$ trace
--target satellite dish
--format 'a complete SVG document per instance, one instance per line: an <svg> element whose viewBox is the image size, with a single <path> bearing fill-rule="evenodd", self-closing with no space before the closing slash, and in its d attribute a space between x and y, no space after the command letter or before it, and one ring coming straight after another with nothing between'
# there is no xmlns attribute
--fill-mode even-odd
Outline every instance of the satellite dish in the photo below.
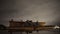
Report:
<svg viewBox="0 0 60 34"><path fill-rule="evenodd" d="M59 29L60 27L56 25L54 28L55 29Z"/></svg>

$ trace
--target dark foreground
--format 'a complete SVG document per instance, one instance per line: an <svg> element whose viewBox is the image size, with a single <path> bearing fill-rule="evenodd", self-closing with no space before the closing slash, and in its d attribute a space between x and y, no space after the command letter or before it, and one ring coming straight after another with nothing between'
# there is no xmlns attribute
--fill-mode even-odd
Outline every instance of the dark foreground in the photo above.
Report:
<svg viewBox="0 0 60 34"><path fill-rule="evenodd" d="M29 34L60 34L59 31L60 33L60 30L52 30L48 31L40 31L36 32L38 31L33 31L32 33L27 33ZM0 30L0 34L11 34L7 31L9 30ZM21 34L21 32L13 32L13 34ZM27 34L26 32L22 32L22 34Z"/></svg>

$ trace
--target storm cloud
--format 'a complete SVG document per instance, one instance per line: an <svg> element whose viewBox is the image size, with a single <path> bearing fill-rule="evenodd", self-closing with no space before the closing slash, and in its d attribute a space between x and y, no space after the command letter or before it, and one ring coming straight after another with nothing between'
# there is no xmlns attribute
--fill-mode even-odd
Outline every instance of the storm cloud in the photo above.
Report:
<svg viewBox="0 0 60 34"><path fill-rule="evenodd" d="M9 20L12 19L17 20L15 21L23 20L27 20L38 21L36 20L46 22L47 25L56 25L60 24L60 0L1 0L0 3L1 3L0 10L0 24L9 25Z"/></svg>

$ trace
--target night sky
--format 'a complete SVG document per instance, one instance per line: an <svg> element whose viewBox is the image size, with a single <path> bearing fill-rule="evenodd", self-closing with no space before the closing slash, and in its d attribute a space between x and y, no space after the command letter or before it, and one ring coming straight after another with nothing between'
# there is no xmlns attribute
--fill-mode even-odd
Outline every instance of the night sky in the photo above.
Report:
<svg viewBox="0 0 60 34"><path fill-rule="evenodd" d="M37 19L40 23L40 21L45 22L46 22L47 25L60 25L60 0L0 0L0 24L2 24L8 26L9 24L9 20L14 19L16 21L25 20L23 21L28 20L37 21Z"/></svg>

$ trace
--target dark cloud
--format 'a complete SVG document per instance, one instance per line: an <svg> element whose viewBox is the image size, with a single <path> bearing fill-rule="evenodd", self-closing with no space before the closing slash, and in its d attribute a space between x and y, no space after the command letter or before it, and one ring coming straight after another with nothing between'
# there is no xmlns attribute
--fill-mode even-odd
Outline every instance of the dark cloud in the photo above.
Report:
<svg viewBox="0 0 60 34"><path fill-rule="evenodd" d="M36 20L41 21L45 21L47 25L48 24L60 24L60 20L59 22L60 18L59 19L60 15L60 0L1 0L0 3L1 4L0 9L0 23L3 24L8 25L8 21L12 18L15 20L20 20L20 19L25 20L29 20L38 21Z"/></svg>

